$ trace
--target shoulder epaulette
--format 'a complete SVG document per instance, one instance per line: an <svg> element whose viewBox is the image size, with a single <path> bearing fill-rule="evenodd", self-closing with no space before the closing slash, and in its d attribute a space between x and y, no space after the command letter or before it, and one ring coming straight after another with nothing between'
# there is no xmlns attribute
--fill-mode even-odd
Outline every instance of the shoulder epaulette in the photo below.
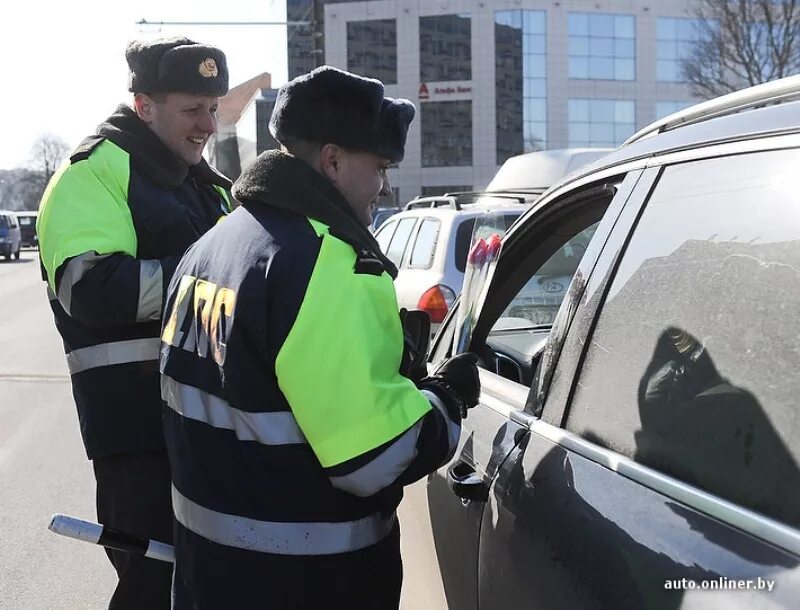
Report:
<svg viewBox="0 0 800 610"><path fill-rule="evenodd" d="M73 164L86 159L90 156L96 147L105 140L105 137L100 135L93 135L84 139L72 153L70 156L70 162Z"/></svg>

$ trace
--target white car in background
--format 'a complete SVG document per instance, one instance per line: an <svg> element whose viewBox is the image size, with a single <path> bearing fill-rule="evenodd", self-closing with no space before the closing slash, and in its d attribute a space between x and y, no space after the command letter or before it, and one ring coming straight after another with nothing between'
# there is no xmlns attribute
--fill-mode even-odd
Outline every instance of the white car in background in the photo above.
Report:
<svg viewBox="0 0 800 610"><path fill-rule="evenodd" d="M452 193L441 196L417 198L406 205L405 209L389 218L377 229L375 236L382 250L399 269L395 285L400 308L424 310L431 316L432 334L437 330L462 288L466 261L477 219L482 218L481 227L487 214L492 213L494 223L504 230L553 184L578 168L608 153L611 149L584 149L542 151L515 156L505 162L483 193ZM553 291L562 283L565 289L569 282L560 282L554 276L542 290ZM548 298L553 301L554 312L561 295L548 293Z"/></svg>

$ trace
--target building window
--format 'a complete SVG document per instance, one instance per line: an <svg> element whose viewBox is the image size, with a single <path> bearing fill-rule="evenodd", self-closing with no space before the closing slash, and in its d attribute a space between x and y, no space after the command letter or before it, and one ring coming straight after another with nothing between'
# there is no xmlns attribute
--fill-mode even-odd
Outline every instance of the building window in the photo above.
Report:
<svg viewBox="0 0 800 610"><path fill-rule="evenodd" d="M545 149L547 145L547 119L546 98L547 92L546 69L546 12L537 10L495 11L495 51L496 67L497 165L501 164L510 157L521 153Z"/></svg>
<svg viewBox="0 0 800 610"><path fill-rule="evenodd" d="M635 80L635 17L631 15L620 15L596 13L569 13L569 78L581 79Z"/></svg>
<svg viewBox="0 0 800 610"><path fill-rule="evenodd" d="M419 17L420 53L420 81L425 82L471 80L471 19L469 15L443 15Z"/></svg>
<svg viewBox="0 0 800 610"><path fill-rule="evenodd" d="M616 147L635 132L635 102L630 100L574 99L570 99L568 103L569 137L569 147L576 147L586 146L595 147Z"/></svg>
<svg viewBox="0 0 800 610"><path fill-rule="evenodd" d="M695 102L687 101L660 101L656 103L656 120L677 112L693 105Z"/></svg>
<svg viewBox="0 0 800 610"><path fill-rule="evenodd" d="M396 20L392 19L384 20L358 21L347 22L347 66L350 71L381 80L384 84L397 84L397 45Z"/></svg>
<svg viewBox="0 0 800 610"><path fill-rule="evenodd" d="M685 80L682 65L682 61L690 56L694 42L698 39L700 31L700 20L685 18L672 18L664 17L657 19L657 38L656 71L657 81L664 81L679 82Z"/></svg>
<svg viewBox="0 0 800 610"><path fill-rule="evenodd" d="M422 136L421 143L423 167L439 167L472 166L472 103L470 99L465 101L429 102L421 104L421 122Z"/></svg>

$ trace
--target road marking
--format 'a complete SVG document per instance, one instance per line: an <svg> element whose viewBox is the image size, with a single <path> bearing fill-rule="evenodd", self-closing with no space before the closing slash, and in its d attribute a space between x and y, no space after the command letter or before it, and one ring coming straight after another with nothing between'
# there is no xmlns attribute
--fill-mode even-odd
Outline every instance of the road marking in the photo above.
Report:
<svg viewBox="0 0 800 610"><path fill-rule="evenodd" d="M6 374L0 373L0 382L10 382L33 383L37 382L54 383L60 383L70 381L69 375L57 375L35 374Z"/></svg>

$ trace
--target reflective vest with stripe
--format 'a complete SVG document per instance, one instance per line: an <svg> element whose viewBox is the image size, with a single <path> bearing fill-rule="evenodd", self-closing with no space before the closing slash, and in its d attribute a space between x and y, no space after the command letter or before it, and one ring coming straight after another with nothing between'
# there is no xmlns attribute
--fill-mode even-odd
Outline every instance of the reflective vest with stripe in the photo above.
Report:
<svg viewBox="0 0 800 610"><path fill-rule="evenodd" d="M206 540L245 552L254 551L282 556L332 555L360 550L382 541L395 525L395 510L402 496L401 485L390 485L364 498L331 485L338 464L356 462L405 432L432 409L430 401L398 372L402 353L402 335L392 278L384 272L359 272L354 248L330 234L327 227L313 220L262 204L238 209L191 248L178 267L168 293L161 356L165 435L173 472L173 506L178 524ZM204 556L205 547L185 546L178 535L176 554L213 570L213 556Z"/></svg>
<svg viewBox="0 0 800 610"><path fill-rule="evenodd" d="M55 174L43 196L37 227L43 273L58 331L62 336L85 447L89 457L163 448L158 362L163 293L182 253L231 209L227 193L221 186L199 183L188 175L181 185L171 189L154 181L136 161L136 156L108 140L96 136L85 141Z"/></svg>

